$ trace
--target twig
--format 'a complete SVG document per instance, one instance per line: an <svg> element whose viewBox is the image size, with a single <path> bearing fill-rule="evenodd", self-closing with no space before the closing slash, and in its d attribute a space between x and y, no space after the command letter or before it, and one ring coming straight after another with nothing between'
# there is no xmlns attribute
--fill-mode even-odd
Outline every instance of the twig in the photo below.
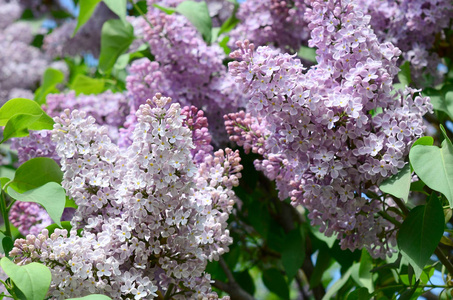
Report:
<svg viewBox="0 0 453 300"><path fill-rule="evenodd" d="M229 283L225 283L221 281L215 280L213 286L223 291L227 292L230 296L232 300L254 300L256 299L240 287L241 286L236 282L232 273L228 266L221 256L219 263L222 269L227 277Z"/></svg>

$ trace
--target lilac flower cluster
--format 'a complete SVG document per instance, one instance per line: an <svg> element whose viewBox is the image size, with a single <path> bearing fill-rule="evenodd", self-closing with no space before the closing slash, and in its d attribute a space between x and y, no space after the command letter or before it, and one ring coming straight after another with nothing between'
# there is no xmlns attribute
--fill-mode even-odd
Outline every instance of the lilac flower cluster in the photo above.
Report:
<svg viewBox="0 0 453 300"><path fill-rule="evenodd" d="M413 80L419 86L425 86L426 79L422 78L424 74L431 74L439 79L441 75L437 70L440 59L434 48L437 40L445 39L443 32L444 29L451 29L451 24L453 17L453 2L448 0L418 0L384 1L360 0L359 4L371 17L370 24L378 37L380 41L386 41L391 42L402 50L404 59L410 61Z"/></svg>
<svg viewBox="0 0 453 300"><path fill-rule="evenodd" d="M170 104L171 99L157 95L140 106L136 113L138 122L133 133L133 143L126 151L121 151L109 138L105 127L96 126L94 117L87 117L84 112L65 110L65 114L57 117L53 135L64 172L63 186L79 206L71 222L73 228L69 234L64 230L57 230L49 237L46 230L37 236L30 235L15 241L15 248L11 251L16 263L23 264L38 261L50 267L52 274L51 295L56 298L63 298L81 296L91 293L100 293L116 298L152 299L165 296L174 299L218 299L210 290L210 276L204 272L208 260L218 259L228 249L228 245L232 242L226 222L235 200L232 187L238 184L242 169L238 152L227 149L205 154L202 162L194 164L190 150L194 148L191 129L182 125L187 114L191 115L197 125L194 111L183 114L179 104ZM81 236L77 235L76 229L83 229Z"/></svg>
<svg viewBox="0 0 453 300"><path fill-rule="evenodd" d="M356 249L366 247L374 257L384 257L393 251L390 246L396 242L392 224L377 214L382 210L386 210L391 203L375 199L363 198L363 194L370 190L378 192L378 184L387 177L398 172L404 165L411 143L423 134L424 128L422 115L433 109L428 98L419 96L418 91L408 88L396 91L392 87L392 82L398 71L396 64L401 51L390 43L380 43L369 25L369 18L351 1L334 1L310 0L306 15L311 33L310 47L316 47L318 64L306 71L299 60L288 54L283 54L268 47L260 47L254 52L254 46L247 41L238 44L240 49L230 54L234 58L243 60L230 63L230 72L242 85L250 100L247 106L248 114L242 113L226 116L226 124L233 140L245 145L250 150L263 154L264 160L255 162L255 166L270 178L276 180L280 199L290 197L294 205L302 204L309 210L312 223L328 236L336 234L342 248Z"/></svg>
<svg viewBox="0 0 453 300"><path fill-rule="evenodd" d="M149 7L147 17L153 27L149 26L146 22L135 22L146 27L141 29L144 33L144 41L148 43L155 58L153 62L145 58L134 62L129 70L130 74L127 78L127 86L131 99L131 116L127 126L133 126L135 121L133 114L136 108L157 92L167 91L169 96L175 98L183 105L193 105L205 111L210 125L210 130L217 143L224 141L227 137L224 131L221 116L226 112L236 111L238 107L243 106L243 98L230 75L223 64L224 52L218 45L207 45L198 31L184 16L176 14L168 15L150 5L157 1L148 1Z"/></svg>
<svg viewBox="0 0 453 300"><path fill-rule="evenodd" d="M0 0L0 48L2 49L0 53L0 105L13 96L26 96L30 94L29 90L34 88L38 83L44 70L48 66L48 62L39 49L29 45L33 39L32 31L30 26L24 23L14 23L20 16L22 12L21 6L15 1L10 1Z"/></svg>
<svg viewBox="0 0 453 300"><path fill-rule="evenodd" d="M299 50L300 46L307 43L309 38L309 31L304 16L306 5L303 0L288 1L274 0L248 0L240 5L237 16L241 21L235 29L230 34L230 45L235 48L235 42L240 40L247 39L257 45L267 45L279 48L285 51L295 53Z"/></svg>
<svg viewBox="0 0 453 300"><path fill-rule="evenodd" d="M47 114L53 117L57 116L67 108L82 110L93 116L98 124L107 126L109 137L114 140L118 140L118 131L125 121L125 119L129 112L127 97L122 93L113 93L109 91L96 95L83 95L76 96L74 91L64 94L49 94L46 99L46 105L44 108ZM56 145L51 139L50 131L46 130L40 131L32 131L28 137L17 139L12 139L11 148L18 152L19 164L35 157L47 157L52 158L58 162L60 159L56 152Z"/></svg>

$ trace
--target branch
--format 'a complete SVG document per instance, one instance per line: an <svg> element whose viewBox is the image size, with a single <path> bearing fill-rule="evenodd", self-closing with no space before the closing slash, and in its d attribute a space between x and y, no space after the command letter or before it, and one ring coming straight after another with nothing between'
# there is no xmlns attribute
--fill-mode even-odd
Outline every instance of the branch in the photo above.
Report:
<svg viewBox="0 0 453 300"><path fill-rule="evenodd" d="M213 286L229 294L232 300L255 300L255 298L242 289L238 283L236 282L232 273L222 257L221 256L219 262L221 267L226 275L228 279L228 284L221 281L215 280Z"/></svg>

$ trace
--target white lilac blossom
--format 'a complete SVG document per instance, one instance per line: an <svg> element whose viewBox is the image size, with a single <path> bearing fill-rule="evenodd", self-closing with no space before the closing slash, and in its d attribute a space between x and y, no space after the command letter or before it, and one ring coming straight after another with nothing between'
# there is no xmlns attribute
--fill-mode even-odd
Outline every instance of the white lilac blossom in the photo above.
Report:
<svg viewBox="0 0 453 300"><path fill-rule="evenodd" d="M264 159L255 162L256 168L263 171L270 178L276 180L280 199L290 197L294 205L303 205L308 209L313 225L320 225L320 230L328 236L336 234L342 248L356 249L366 247L374 257L384 257L394 251L395 237L394 225L379 215L380 211L387 209L392 202L362 197L368 191L379 192L377 187L382 180L397 172L405 165L410 146L424 131L422 116L433 108L428 98L420 96L419 91L408 88L396 91L392 87L393 80L399 70L396 64L401 51L390 43L380 43L369 26L369 18L351 1L331 1L311 0L306 15L311 33L310 46L317 48L317 65L306 71L299 60L288 54L284 54L267 47L254 48L248 41L237 43L240 49L232 53L231 57L242 60L230 63L230 71L242 85L250 100L247 106L248 114L242 113L225 116L227 128L233 140L253 151L262 154Z"/></svg>
<svg viewBox="0 0 453 300"><path fill-rule="evenodd" d="M148 1L148 12L147 17L153 27L149 26L147 22L135 20L134 22L137 32L143 32L144 42L148 43L156 61L151 61L145 58L133 62L129 70L130 74L127 78L127 87L130 98L131 115L125 126L131 129L124 131L124 144L130 143L127 139L130 132L133 128L136 121L134 115L135 110L149 98L157 92L166 91L170 97L177 99L181 105L193 105L203 110L209 121L210 129L217 144L228 140L222 124L222 117L225 112L232 112L243 106L244 101L243 97L223 63L225 56L224 51L216 44L208 45L203 39L200 33L189 21L185 16L176 14L167 15L151 5L157 1ZM167 5L176 5L179 1L169 1L158 4Z"/></svg>
<svg viewBox="0 0 453 300"><path fill-rule="evenodd" d="M168 295L172 299L213 299L218 297L210 292L210 275L204 272L208 260L216 260L227 251L232 241L226 226L235 198L232 187L238 184L241 169L239 153L228 149L205 154L201 163L193 163L191 151L194 147L191 130L183 125L186 115L181 113L180 104L170 104L171 99L157 94L154 98L138 108L136 114L138 122L133 133L133 142L127 150L122 151L109 139L106 128L95 125L95 119L82 112L65 110L61 117L56 117L53 135L64 173L63 186L79 207L71 222L73 228L69 234L64 230L57 230L49 237L46 230L37 236L29 235L24 239L15 240L15 247L11 252L17 264L26 264L33 261L38 261L50 267L52 274L52 282L49 294L56 298L76 297L94 293L106 294L113 298L153 299L158 296ZM77 236L77 229L82 229L81 235Z"/></svg>

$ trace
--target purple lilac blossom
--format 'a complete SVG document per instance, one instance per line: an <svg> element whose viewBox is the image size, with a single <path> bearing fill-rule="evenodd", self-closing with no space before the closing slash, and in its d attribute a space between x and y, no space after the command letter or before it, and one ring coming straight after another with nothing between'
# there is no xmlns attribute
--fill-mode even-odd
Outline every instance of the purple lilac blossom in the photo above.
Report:
<svg viewBox="0 0 453 300"><path fill-rule="evenodd" d="M437 70L437 67L440 62L439 56L434 49L436 39L442 40L443 30L451 28L451 24L453 17L453 2L449 0L409 0L397 1L387 0L383 1L365 0L359 0L358 3L364 9L365 13L371 15L370 24L378 38L382 42L391 42L401 50L405 60L411 62L411 76L417 86L423 87L431 82L423 77L427 74L433 75L434 84L438 83L442 78L442 73Z"/></svg>
<svg viewBox="0 0 453 300"><path fill-rule="evenodd" d="M71 222L73 228L69 235L66 230L57 230L49 237L46 229L36 237L32 235L15 241L15 247L10 254L15 258L15 262L22 265L35 261L51 266L52 278L49 295L58 298L76 297L94 293L104 294L114 298L153 299L159 295L169 294L172 299L219 298L210 290L210 275L204 271L208 261L218 260L232 242L226 222L235 202L235 196L232 187L237 185L242 168L238 151L227 149L205 154L202 162L194 164L190 150L195 147L191 137L193 133L183 125L186 116L176 102L170 105L171 99L157 95L139 108L136 113L138 122L133 133L133 143L127 150L121 151L109 138L105 127L96 126L94 117L87 117L84 112L66 110L60 117L56 117L53 135L64 173L63 186L79 207ZM77 229L83 229L81 236L77 236Z"/></svg>
<svg viewBox="0 0 453 300"><path fill-rule="evenodd" d="M399 69L396 64L401 51L390 43L380 43L369 26L369 18L351 1L331 1L311 0L306 15L311 32L310 47L317 48L317 65L306 71L298 59L267 47L254 48L249 42L237 42L240 49L232 53L231 57L241 60L229 64L230 72L243 87L250 100L247 106L248 114L242 113L225 116L226 124L233 140L245 145L250 150L263 154L263 159L255 162L256 169L263 171L269 178L276 180L280 199L290 197L293 205L302 205L308 208L313 225L320 225L320 231L329 236L336 234L342 248L355 249L366 247L374 257L385 257L395 251L392 247L396 244L394 225L377 214L395 204L390 201L364 198L362 194L371 191L379 193L378 186L385 178L396 173L405 165L410 146L424 132L423 115L432 109L429 98L420 96L418 90L409 89L395 91L391 85Z"/></svg>
<svg viewBox="0 0 453 300"><path fill-rule="evenodd" d="M306 6L303 0L288 1L274 0L248 0L240 5L237 16L241 22L238 25L230 34L230 46L235 48L235 42L241 40L248 39L256 45L266 45L278 48L285 52L296 53L302 44L306 45L309 38L309 31L307 27L307 22L304 17Z"/></svg>
<svg viewBox="0 0 453 300"><path fill-rule="evenodd" d="M151 29L146 22L134 22L146 27L141 29L144 34L144 41L148 43L155 58L152 62L145 58L140 60L134 61L129 70L130 74L127 78L127 87L131 100L130 104L131 114L126 125L127 129L123 132L124 144L128 143L128 134L133 128L135 120L134 111L155 93L165 91L171 97L177 99L183 105L193 105L203 110L209 121L210 130L217 144L227 140L222 121L222 115L226 112L235 111L244 104L242 95L223 64L224 52L218 45L207 45L198 31L184 16L175 14L168 15L149 5L147 18L154 25ZM148 1L150 5L156 1Z"/></svg>
<svg viewBox="0 0 453 300"><path fill-rule="evenodd" d="M11 98L10 92L14 91L14 95L22 95L21 93L27 95L26 91L34 89L38 84L42 74L49 63L45 57L38 48L30 46L33 36L31 26L22 22L13 23L22 14L22 9L16 1L6 2L0 0L0 47L2 50L0 52L0 104L2 104Z"/></svg>
<svg viewBox="0 0 453 300"><path fill-rule="evenodd" d="M43 207L36 203L30 202L24 202L16 201L12 206L9 215L9 219L12 225L16 227L21 234L25 236L29 234L35 235L39 234L42 230L53 223L51 218ZM75 212L74 208L65 208L61 220L64 221L70 221Z"/></svg>

